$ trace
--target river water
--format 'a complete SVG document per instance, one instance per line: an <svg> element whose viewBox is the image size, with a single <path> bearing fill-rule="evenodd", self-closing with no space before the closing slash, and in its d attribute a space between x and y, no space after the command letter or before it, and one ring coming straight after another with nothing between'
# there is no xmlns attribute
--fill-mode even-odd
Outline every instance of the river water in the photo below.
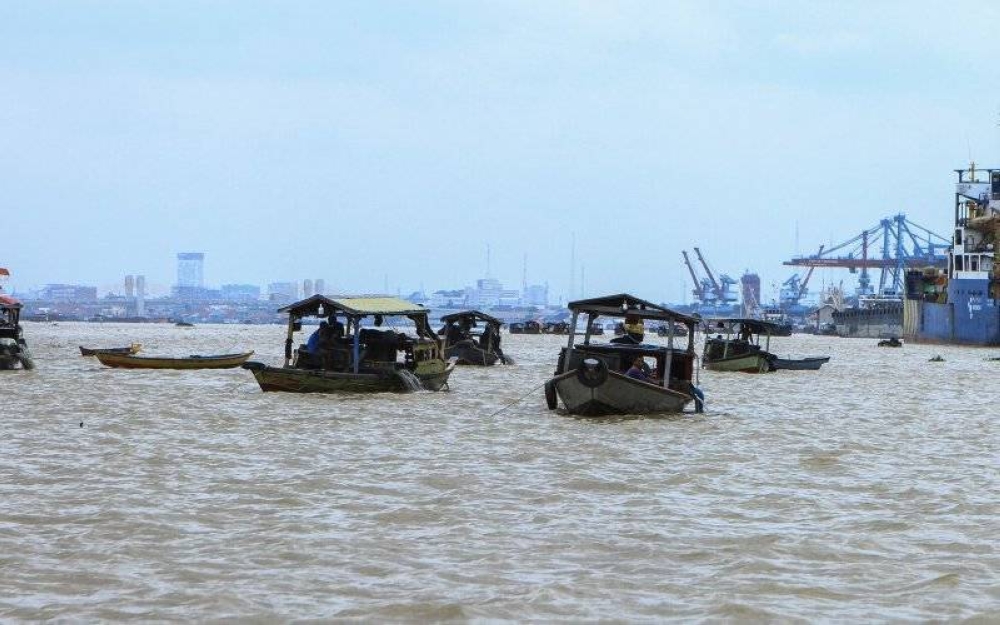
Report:
<svg viewBox="0 0 1000 625"><path fill-rule="evenodd" d="M909 345L901 349L875 348L875 340L801 336L774 340L773 351L788 356L832 355L820 372L783 372L763 376L701 372L707 412L658 418L586 420L547 411L540 386L552 371L562 336L504 336L504 347L517 366L457 370L449 392L355 396L262 394L247 370L174 372L112 370L79 355L77 346L106 347L141 342L149 356L257 350L256 360L279 363L285 330L278 326L197 326L62 323L25 326L38 369L0 373L0 620L360 619L365 621L518 620L913 620L1000 619L1000 455L999 396L997 350Z"/></svg>

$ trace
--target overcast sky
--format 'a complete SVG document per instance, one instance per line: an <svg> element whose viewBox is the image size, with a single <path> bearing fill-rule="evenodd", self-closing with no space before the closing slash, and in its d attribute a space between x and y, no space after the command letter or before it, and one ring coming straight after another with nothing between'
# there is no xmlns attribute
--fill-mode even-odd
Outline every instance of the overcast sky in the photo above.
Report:
<svg viewBox="0 0 1000 625"><path fill-rule="evenodd" d="M946 236L951 228L953 171L973 158L983 166L1000 165L1000 94L994 94L1000 8L983 2L562 2L556 1L160 2L30 2L0 4L0 265L10 268L17 289L52 283L82 283L117 289L127 273L145 274L153 287L165 290L176 281L176 252L204 251L207 285L325 278L329 289L343 292L459 288L486 274L490 247L492 276L517 289L527 254L529 283L549 282L553 300L569 290L572 237L587 296L626 291L654 300L681 301L690 282L680 252L698 245L718 273L758 272L767 288L793 273L781 261L851 237L897 211ZM846 272L824 272L816 281L850 279Z"/></svg>

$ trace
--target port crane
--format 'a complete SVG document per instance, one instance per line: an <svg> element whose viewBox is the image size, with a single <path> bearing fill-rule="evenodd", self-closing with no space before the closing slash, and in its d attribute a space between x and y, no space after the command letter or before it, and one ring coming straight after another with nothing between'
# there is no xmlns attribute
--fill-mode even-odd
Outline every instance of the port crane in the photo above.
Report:
<svg viewBox="0 0 1000 625"><path fill-rule="evenodd" d="M804 278L800 278L798 272L793 274L783 282L779 294L779 301L780 307L784 310L792 309L799 306L802 299L808 291L807 287L815 269L815 266L810 266L807 271ZM825 245L821 245L817 253L812 257L818 257L822 255Z"/></svg>
<svg viewBox="0 0 1000 625"><path fill-rule="evenodd" d="M861 272L858 282L858 295L873 295L868 269L880 269L878 293L883 294L901 294L906 269L930 266L944 268L947 264L946 250L951 246L951 241L907 219L903 213L891 217L881 219L878 224L865 230L853 238L810 256L800 256L784 262L784 265L810 267L810 272L815 268L846 268L852 273Z"/></svg>
<svg viewBox="0 0 1000 625"><path fill-rule="evenodd" d="M730 276L720 273L718 280L705 260L699 248L695 246L694 251L707 277L703 279L699 277L686 251L682 251L684 260L695 286L692 292L694 299L702 305L711 306L728 306L734 304L738 297L730 288L737 283Z"/></svg>

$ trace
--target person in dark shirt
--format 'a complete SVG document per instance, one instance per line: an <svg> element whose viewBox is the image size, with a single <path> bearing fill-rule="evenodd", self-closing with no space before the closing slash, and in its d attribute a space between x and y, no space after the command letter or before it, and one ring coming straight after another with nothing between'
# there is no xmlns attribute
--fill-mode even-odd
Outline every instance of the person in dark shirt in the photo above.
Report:
<svg viewBox="0 0 1000 625"><path fill-rule="evenodd" d="M322 321L319 326L309 337L306 344L306 351L314 355L318 354L323 340L328 331L327 329L329 325L327 321Z"/></svg>
<svg viewBox="0 0 1000 625"><path fill-rule="evenodd" d="M626 375L631 378L646 382L650 382L651 380L650 376L647 372L648 368L644 360L641 356L636 356L630 368L626 371Z"/></svg>

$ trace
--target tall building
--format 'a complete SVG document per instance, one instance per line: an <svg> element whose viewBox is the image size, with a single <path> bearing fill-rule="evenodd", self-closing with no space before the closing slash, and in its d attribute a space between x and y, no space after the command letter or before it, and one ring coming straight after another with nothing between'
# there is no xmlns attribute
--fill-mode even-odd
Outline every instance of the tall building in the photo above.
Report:
<svg viewBox="0 0 1000 625"><path fill-rule="evenodd" d="M204 253L177 253L177 286L183 288L196 288L200 289L204 287L203 278L203 273Z"/></svg>
<svg viewBox="0 0 1000 625"><path fill-rule="evenodd" d="M312 296L315 292L313 289L313 281L307 278L303 280L302 293L302 297L305 298Z"/></svg>
<svg viewBox="0 0 1000 625"><path fill-rule="evenodd" d="M325 295L325 281L323 278L315 279L314 285L315 289L314 293L322 295Z"/></svg>
<svg viewBox="0 0 1000 625"><path fill-rule="evenodd" d="M129 299L134 298L135 288L135 276L131 275L126 275L124 284L125 292L125 297Z"/></svg>
<svg viewBox="0 0 1000 625"><path fill-rule="evenodd" d="M195 300L202 299L205 295L203 276L204 253L177 253L177 283L173 290L176 298L183 300Z"/></svg>

